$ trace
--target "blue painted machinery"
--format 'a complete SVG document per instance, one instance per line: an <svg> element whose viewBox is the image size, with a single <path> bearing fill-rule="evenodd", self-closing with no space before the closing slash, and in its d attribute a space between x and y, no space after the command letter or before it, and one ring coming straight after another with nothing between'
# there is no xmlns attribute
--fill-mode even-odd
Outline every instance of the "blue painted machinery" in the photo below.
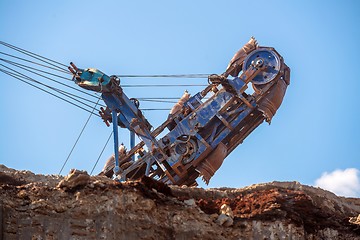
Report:
<svg viewBox="0 0 360 240"><path fill-rule="evenodd" d="M115 76L108 76L100 71L92 68L81 70L71 63L69 69L73 74L75 83L83 88L102 93L102 98L107 105L106 109L101 108L100 116L109 127L112 122L114 137L114 157L108 161L101 174L111 177L114 175L119 180L137 179L145 175L168 184L185 185L192 186L197 184L196 179L200 176L207 183L221 165L226 157L258 126L265 121L270 122L282 102L286 89L290 82L290 70L284 62L283 58L272 48L259 46L253 37L233 57L224 73L220 75L212 75L208 77L209 85L202 91L192 96L185 94L171 112L167 120L161 125L152 131L152 127L139 109L138 100L128 98L121 87L120 80ZM127 152L124 148L119 148L118 135L118 127L127 128L141 139L141 142ZM252 94L245 92L251 82L253 90ZM157 138L160 134L164 137Z"/></svg>

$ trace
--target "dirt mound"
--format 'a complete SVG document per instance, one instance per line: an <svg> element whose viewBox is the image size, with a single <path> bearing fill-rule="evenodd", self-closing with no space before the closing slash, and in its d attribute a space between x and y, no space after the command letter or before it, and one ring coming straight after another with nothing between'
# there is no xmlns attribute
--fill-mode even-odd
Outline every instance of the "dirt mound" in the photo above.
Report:
<svg viewBox="0 0 360 240"><path fill-rule="evenodd" d="M302 185L297 182L277 182L254 185L240 189L223 188L219 189L208 189L172 186L168 186L146 177L137 181L120 183L104 177L90 176L84 171L72 170L67 177L39 175L26 171L16 171L0 165L0 239L348 239L360 239L360 227L359 223L360 199L339 197L332 193L321 189Z"/></svg>

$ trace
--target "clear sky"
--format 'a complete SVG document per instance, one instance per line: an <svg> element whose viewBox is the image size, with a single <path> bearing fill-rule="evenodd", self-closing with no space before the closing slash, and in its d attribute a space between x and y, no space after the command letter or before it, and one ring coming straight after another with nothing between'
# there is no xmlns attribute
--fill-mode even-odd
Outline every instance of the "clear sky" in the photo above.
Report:
<svg viewBox="0 0 360 240"><path fill-rule="evenodd" d="M39 54L66 64L73 60L80 68L95 67L109 74L166 74L223 73L233 54L254 35L261 45L274 47L284 58L291 71L291 82L282 105L270 126L264 123L257 129L227 158L210 183L209 187L240 187L252 184L273 181L298 181L304 184L322 186L342 195L360 197L359 171L360 167L360 115L359 111L360 97L359 57L360 53L360 2L354 1L176 1L35 1L2 0L0 4L0 40ZM51 96L4 74L0 73L1 93L0 97L1 125L0 146L0 163L12 168L32 171L36 173L51 174L58 173L88 117L89 113ZM72 167L90 172L111 131L98 117L92 117L62 174L66 174ZM124 88L128 97L180 97L186 87L172 88ZM163 83L206 84L206 80L166 79L122 79L122 84ZM168 111L145 111L145 115L155 127L167 118ZM112 155L112 142L110 142L94 172L99 172L108 156ZM141 102L141 108L170 108L171 104ZM128 145L129 138L127 131L121 130L121 141ZM195 93L202 88L188 87L189 93ZM1 51L9 51L2 46Z"/></svg>

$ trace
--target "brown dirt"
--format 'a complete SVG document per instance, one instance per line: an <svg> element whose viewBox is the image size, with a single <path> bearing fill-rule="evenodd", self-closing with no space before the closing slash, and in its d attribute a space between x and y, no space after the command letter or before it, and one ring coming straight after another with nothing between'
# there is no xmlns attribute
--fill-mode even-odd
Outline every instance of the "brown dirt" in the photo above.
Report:
<svg viewBox="0 0 360 240"><path fill-rule="evenodd" d="M240 189L206 189L187 187L169 186L145 176L138 181L120 183L104 177L90 176L85 172L74 170L68 177L38 175L25 171L16 171L0 165L0 215L2 238L7 239L155 239L237 239L241 238L268 239L275 235L274 239L292 236L296 239L360 239L360 228L358 224L350 223L350 217L357 217L360 213L360 199L339 197L330 192L293 182L260 184ZM229 227L219 226L216 221L223 203L229 205L234 215L233 224ZM194 205L186 204L189 199L194 199Z"/></svg>

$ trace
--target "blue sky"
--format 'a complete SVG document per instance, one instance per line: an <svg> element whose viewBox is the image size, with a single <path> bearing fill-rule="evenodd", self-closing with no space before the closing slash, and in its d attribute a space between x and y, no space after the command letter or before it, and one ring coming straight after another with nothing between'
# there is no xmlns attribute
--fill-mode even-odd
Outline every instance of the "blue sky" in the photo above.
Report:
<svg viewBox="0 0 360 240"><path fill-rule="evenodd" d="M355 177L337 188L353 187L354 191L339 194L360 196L359 172L360 166L360 115L358 111L360 100L360 78L358 73L360 48L360 4L356 1L177 1L43 1L5 1L0 1L0 32L1 40L66 64L72 61L82 68L95 67L109 74L164 74L223 73L233 54L254 35L261 45L274 47L284 58L291 71L291 82L282 105L270 126L263 124L250 135L225 161L210 183L209 187L240 187L256 183L275 181L298 181L312 186L322 176L341 172L345 177L352 173ZM89 114L71 105L0 73L2 92L0 96L1 125L0 150L0 163L13 168L30 170L36 173L51 174L58 173ZM111 131L98 117L92 117L62 174L66 174L72 168L91 170ZM129 88L125 90L129 97L180 97L186 88ZM122 79L122 84L191 83L205 84L207 80L165 79ZM145 115L155 127L167 118L167 111L147 111ZM95 172L100 171L106 158L112 154L112 143L106 149ZM143 108L171 107L171 105L141 102ZM119 132L123 142L128 145L128 133L123 130ZM202 88L190 87L188 92L195 93Z"/></svg>

